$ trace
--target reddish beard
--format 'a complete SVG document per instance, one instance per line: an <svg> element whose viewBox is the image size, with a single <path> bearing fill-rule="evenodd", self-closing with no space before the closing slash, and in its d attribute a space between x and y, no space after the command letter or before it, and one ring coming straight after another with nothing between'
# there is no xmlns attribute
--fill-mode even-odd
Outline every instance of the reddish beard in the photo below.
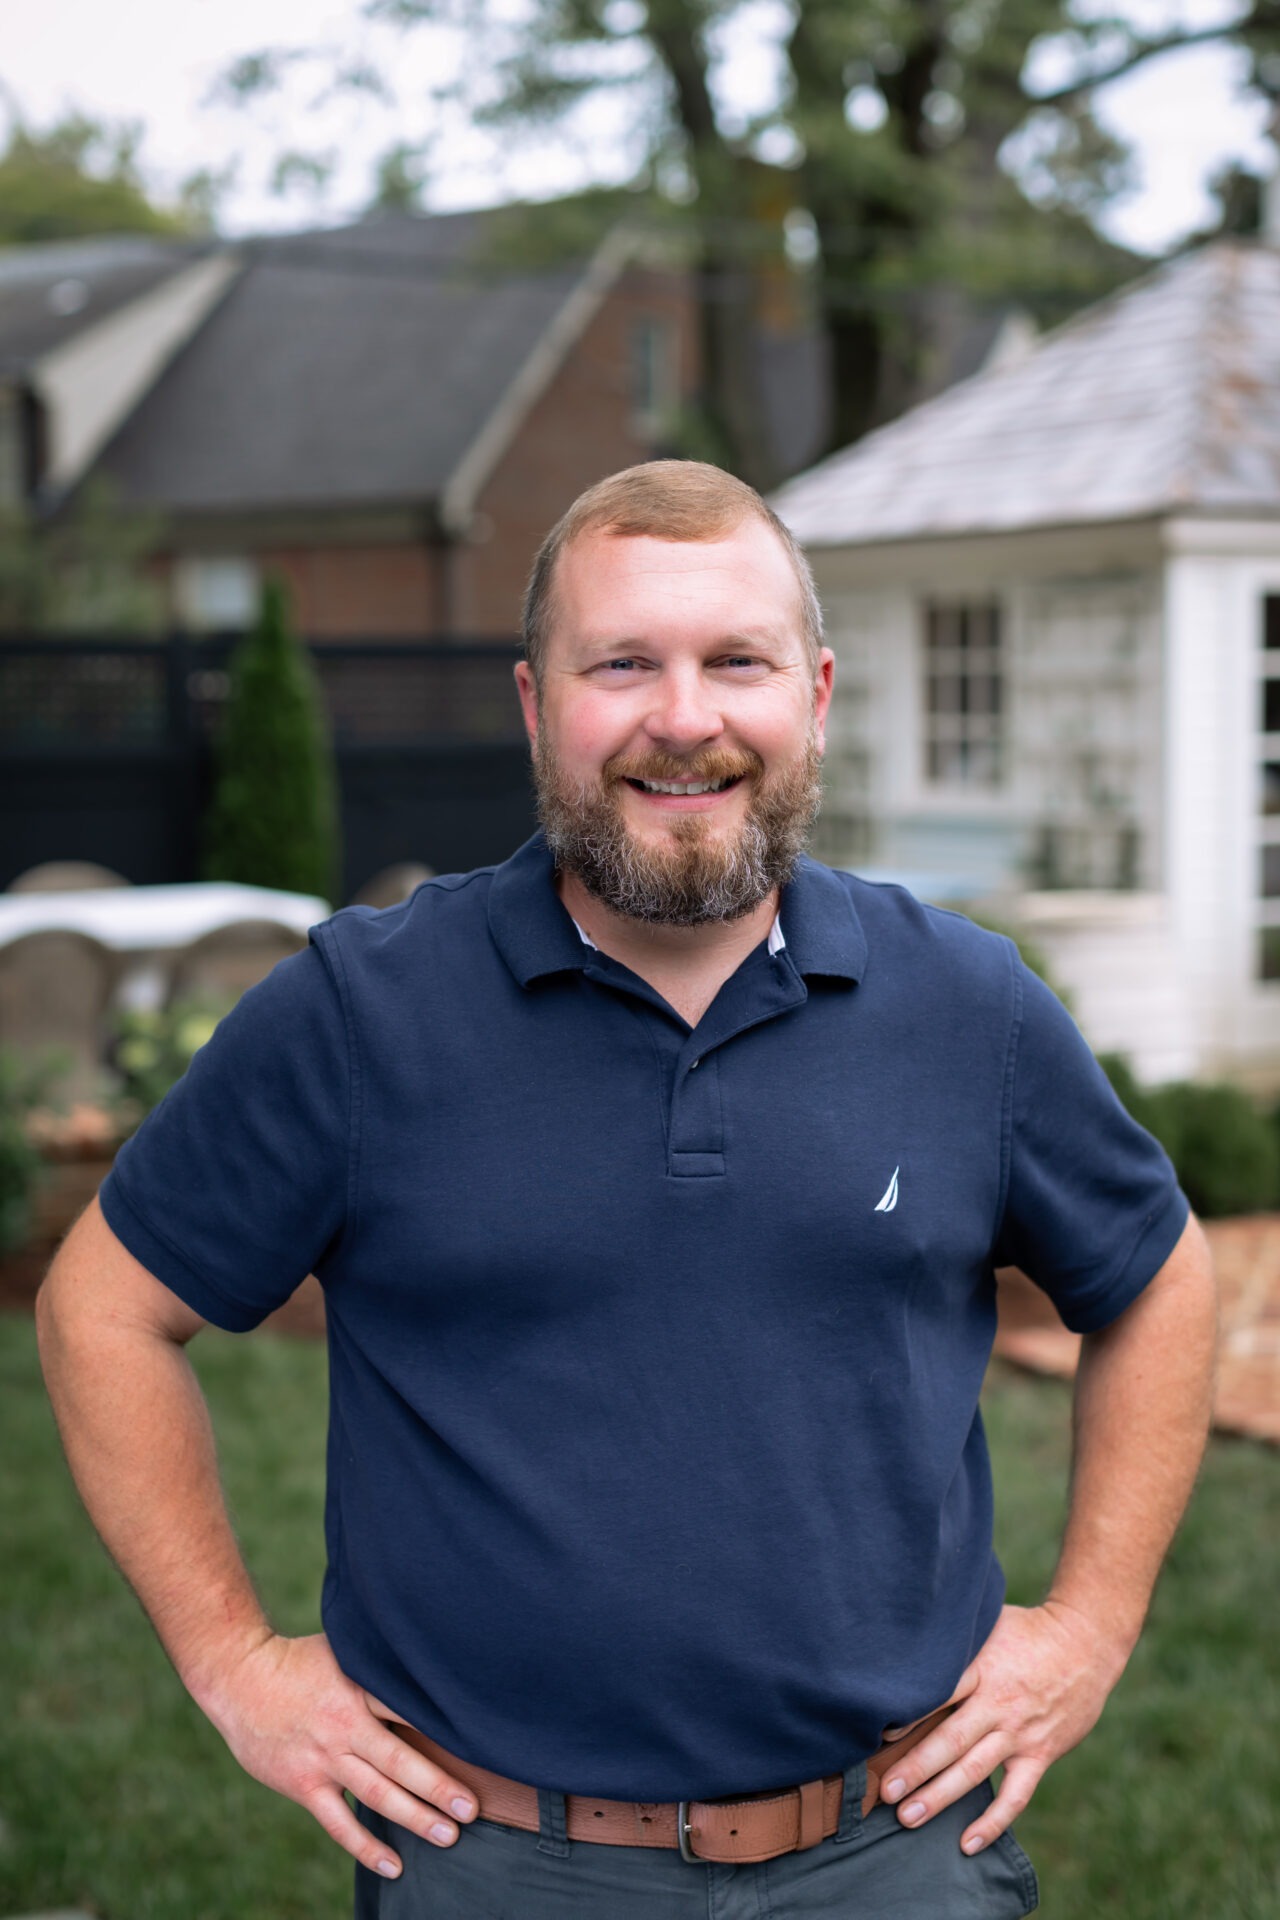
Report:
<svg viewBox="0 0 1280 1920"><path fill-rule="evenodd" d="M685 761L669 754L617 755L606 762L596 787L568 777L543 733L533 760L539 817L559 869L574 874L594 897L622 915L652 924L687 926L741 919L789 879L819 806L821 758L812 734L798 757L771 775L755 752L714 748ZM717 832L703 812L671 813L664 821L664 841L651 846L628 827L623 808L623 787L628 780L701 782L740 778L753 782L746 814L736 826Z"/></svg>

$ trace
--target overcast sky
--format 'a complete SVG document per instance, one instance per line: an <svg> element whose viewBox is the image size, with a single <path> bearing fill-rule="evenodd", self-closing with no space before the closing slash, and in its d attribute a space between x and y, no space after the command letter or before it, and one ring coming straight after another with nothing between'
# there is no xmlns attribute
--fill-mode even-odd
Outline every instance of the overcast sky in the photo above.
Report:
<svg viewBox="0 0 1280 1920"><path fill-rule="evenodd" d="M357 28L358 6L327 7L322 0L43 0L11 13L0 51L0 80L27 121L39 127L74 109L111 121L140 120L147 130L139 161L153 188L164 197L195 169L236 167L235 184L222 203L222 225L235 232L302 224L354 211L370 196L375 156L397 140L420 141L433 127L424 99L453 66L458 51L447 35L424 30L404 38L388 29ZM1229 157L1267 168L1273 161L1260 107L1242 97L1240 62L1219 48L1167 57L1114 86L1102 98L1101 117L1137 145L1139 182L1107 220L1111 236L1140 250L1159 251L1212 217L1204 182ZM284 102L250 115L209 99L217 77L234 57L270 45L355 46L357 41L395 77L394 105L348 96L317 105L319 70L298 72ZM572 188L587 176L585 155L550 150L516 160L462 125L436 121L428 204L443 209ZM726 69L725 88L747 110L765 101L771 81L780 0L755 0ZM332 151L339 161L323 201L299 189L283 200L269 193L273 156L289 147ZM1129 0L1146 21L1209 24L1237 12L1231 0ZM611 152L613 178L627 178L635 157L616 148L605 102L583 132L595 160Z"/></svg>

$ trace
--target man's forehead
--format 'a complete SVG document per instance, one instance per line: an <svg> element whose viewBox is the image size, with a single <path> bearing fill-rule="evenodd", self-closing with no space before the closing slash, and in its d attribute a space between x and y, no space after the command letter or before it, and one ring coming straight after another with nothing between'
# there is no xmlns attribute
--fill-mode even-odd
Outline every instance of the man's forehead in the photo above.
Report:
<svg viewBox="0 0 1280 1920"><path fill-rule="evenodd" d="M677 538L654 532L643 532L610 525L588 527L567 542L560 557L561 566L569 559L581 568L620 565L694 571L723 564L728 554L749 556L766 564L775 559L789 573L793 572L789 556L774 529L762 520L748 517L701 538Z"/></svg>
<svg viewBox="0 0 1280 1920"><path fill-rule="evenodd" d="M590 529L566 546L559 559L555 588L561 614L590 604L595 617L601 610L595 603L599 589L635 600L703 594L740 607L743 627L790 626L800 600L800 585L785 549L766 525L753 526L743 523L713 540L673 540L647 534L620 533L611 529ZM762 614L762 596L774 595L781 604L779 621Z"/></svg>

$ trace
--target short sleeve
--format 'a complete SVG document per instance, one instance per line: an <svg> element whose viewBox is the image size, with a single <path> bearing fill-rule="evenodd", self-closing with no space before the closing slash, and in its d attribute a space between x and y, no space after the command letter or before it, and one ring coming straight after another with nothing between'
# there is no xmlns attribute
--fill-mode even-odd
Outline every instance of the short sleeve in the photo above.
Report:
<svg viewBox="0 0 1280 1920"><path fill-rule="evenodd" d="M314 945L277 965L265 980L245 994L195 1056L187 1072L122 1148L99 1196L111 1230L146 1268L204 1318L228 1330L247 1330L288 1297L342 1231L346 1214L351 1133L352 1076L343 1006L319 949Z"/></svg>
<svg viewBox="0 0 1280 1920"><path fill-rule="evenodd" d="M1008 1111L1008 1171L1004 1211L996 1242L995 1265L1017 1265L1051 1295L1066 1325L1086 1333L1107 1325L1130 1304L1173 1251L1189 1213L1170 1161L1158 1142L1128 1115L1061 1001L1019 961L1017 966L1022 1005L1012 1056Z"/></svg>

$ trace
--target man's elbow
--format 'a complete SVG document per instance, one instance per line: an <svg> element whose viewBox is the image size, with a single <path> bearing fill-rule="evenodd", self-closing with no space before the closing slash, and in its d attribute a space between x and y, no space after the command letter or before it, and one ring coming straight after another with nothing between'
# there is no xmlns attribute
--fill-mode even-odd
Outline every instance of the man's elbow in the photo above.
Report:
<svg viewBox="0 0 1280 1920"><path fill-rule="evenodd" d="M36 1335L47 1378L51 1365L83 1348L96 1351L107 1335L184 1344L206 1323L141 1264L122 1244L105 1220L96 1198L76 1221L56 1254L36 1297Z"/></svg>

